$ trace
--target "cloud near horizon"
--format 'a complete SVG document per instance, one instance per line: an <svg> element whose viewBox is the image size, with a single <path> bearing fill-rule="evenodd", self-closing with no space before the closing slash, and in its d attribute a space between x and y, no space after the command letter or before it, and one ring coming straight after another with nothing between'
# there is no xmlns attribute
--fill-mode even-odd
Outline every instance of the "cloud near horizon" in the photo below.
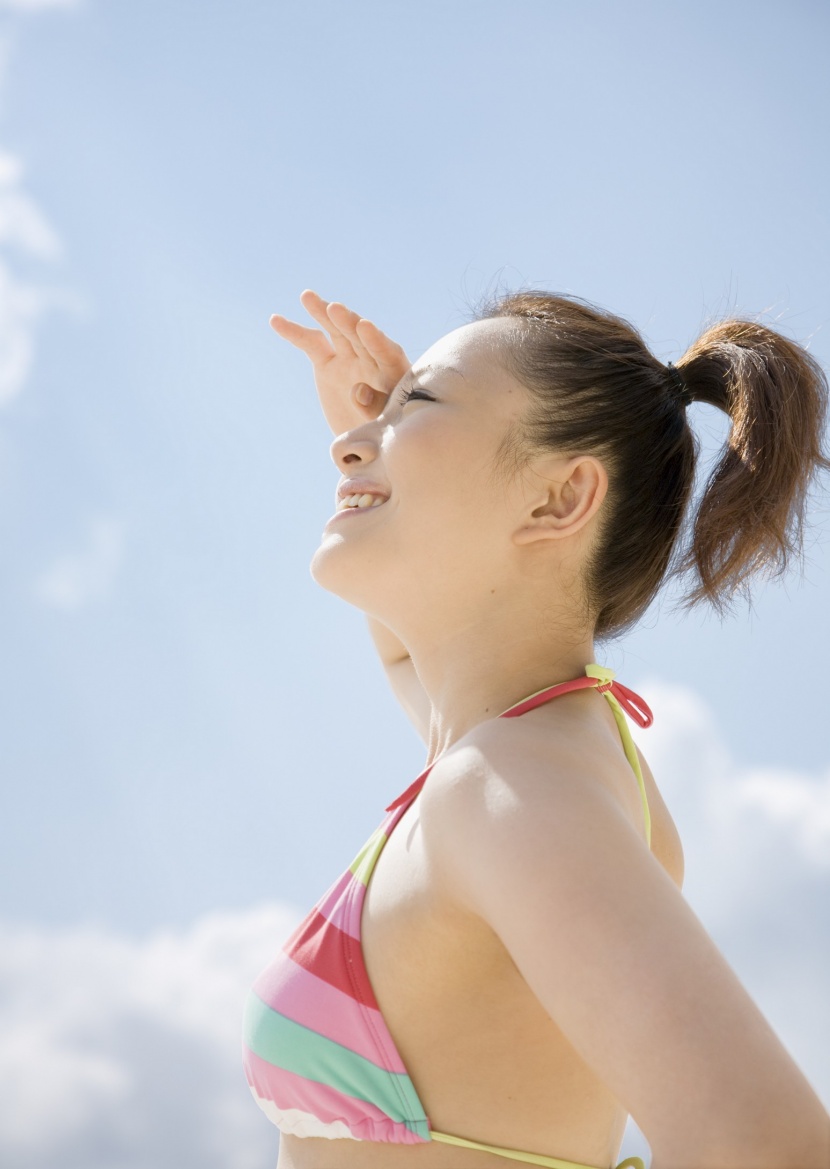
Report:
<svg viewBox="0 0 830 1169"><path fill-rule="evenodd" d="M828 1108L830 1104L830 997L826 992L830 953L827 907L830 902L830 766L818 775L741 763L733 758L724 741L714 711L690 688L645 679L637 689L647 697L656 719L649 730L631 729L647 759L683 839L686 864L683 894Z"/></svg>
<svg viewBox="0 0 830 1169"><path fill-rule="evenodd" d="M286 905L268 904L242 912L206 914L185 931L162 930L140 941L95 925L55 928L5 923L0 929L0 1163L22 1169L56 1169L78 1165L93 1169L151 1165L156 1169L259 1169L276 1161L277 1133L258 1110L245 1081L241 1059L241 1016L246 989L295 925L299 915Z"/></svg>

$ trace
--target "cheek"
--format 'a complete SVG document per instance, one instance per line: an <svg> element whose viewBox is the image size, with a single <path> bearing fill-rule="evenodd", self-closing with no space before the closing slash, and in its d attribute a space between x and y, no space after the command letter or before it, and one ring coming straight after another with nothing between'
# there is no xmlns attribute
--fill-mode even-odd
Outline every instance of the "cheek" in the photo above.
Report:
<svg viewBox="0 0 830 1169"><path fill-rule="evenodd" d="M466 455L459 443L452 441L451 436L424 428L418 433L411 433L390 454L387 465L393 490L397 492L399 505L406 517L419 515L432 526L440 517L463 507L468 495L468 477L465 471Z"/></svg>
<svg viewBox="0 0 830 1169"><path fill-rule="evenodd" d="M470 542L484 543L499 525L494 523L499 507L499 499L493 486L487 479L490 463L489 450L478 435L424 429L419 433L406 435L407 441L390 450L386 463L393 491L397 491L399 514L403 522L402 531L412 534L422 533L425 542L435 545L449 541L463 543L468 555Z"/></svg>

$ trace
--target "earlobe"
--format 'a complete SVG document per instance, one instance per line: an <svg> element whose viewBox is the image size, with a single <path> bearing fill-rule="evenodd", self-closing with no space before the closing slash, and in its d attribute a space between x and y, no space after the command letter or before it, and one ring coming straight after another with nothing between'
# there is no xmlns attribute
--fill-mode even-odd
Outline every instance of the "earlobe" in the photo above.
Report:
<svg viewBox="0 0 830 1169"><path fill-rule="evenodd" d="M520 545L546 540L566 538L573 535L582 528L598 510L608 490L608 478L604 467L600 461L592 456L578 456L566 461L558 457L555 467L550 467L548 476L541 475L543 485L539 495L529 501L530 510L514 533L513 542Z"/></svg>

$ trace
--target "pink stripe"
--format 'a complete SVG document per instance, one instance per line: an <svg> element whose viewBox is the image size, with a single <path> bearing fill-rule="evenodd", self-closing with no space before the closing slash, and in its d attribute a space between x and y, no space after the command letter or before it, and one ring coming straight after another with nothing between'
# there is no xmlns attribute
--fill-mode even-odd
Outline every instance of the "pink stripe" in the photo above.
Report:
<svg viewBox="0 0 830 1169"><path fill-rule="evenodd" d="M396 1122L371 1103L348 1096L327 1085L321 1084L272 1065L246 1048L244 1052L245 1073L249 1084L259 1099L272 1101L281 1109L298 1109L313 1115L326 1124L340 1119L347 1125L356 1139L412 1144L424 1143L424 1139L413 1132L402 1123Z"/></svg>
<svg viewBox="0 0 830 1169"><path fill-rule="evenodd" d="M317 905L317 909L324 918L355 939L360 938L360 910L363 900L348 896L349 885L358 884L363 888L362 883L347 869L340 879Z"/></svg>
<svg viewBox="0 0 830 1169"><path fill-rule="evenodd" d="M380 1012L356 1000L299 965L286 955L282 955L258 976L252 989L266 1004L284 1016L328 1038L389 1071L406 1074L406 1069Z"/></svg>

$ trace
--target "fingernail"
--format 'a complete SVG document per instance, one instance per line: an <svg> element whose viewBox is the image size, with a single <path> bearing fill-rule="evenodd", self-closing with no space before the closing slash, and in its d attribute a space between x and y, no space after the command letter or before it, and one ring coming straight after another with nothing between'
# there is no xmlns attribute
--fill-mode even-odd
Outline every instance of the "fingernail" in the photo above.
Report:
<svg viewBox="0 0 830 1169"><path fill-rule="evenodd" d="M370 404L372 400L373 392L370 387L365 384L360 384L357 389L356 396L361 403L366 405Z"/></svg>

